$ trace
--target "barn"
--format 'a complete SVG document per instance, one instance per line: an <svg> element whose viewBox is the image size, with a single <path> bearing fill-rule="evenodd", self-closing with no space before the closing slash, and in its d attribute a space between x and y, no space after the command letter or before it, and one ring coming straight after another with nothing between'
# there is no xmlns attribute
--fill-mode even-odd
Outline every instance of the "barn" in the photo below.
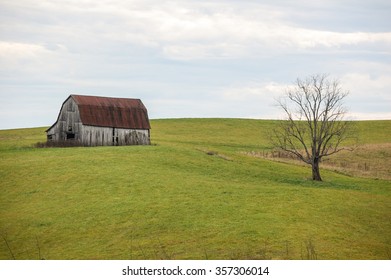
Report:
<svg viewBox="0 0 391 280"><path fill-rule="evenodd" d="M56 122L50 128L46 130L48 143L50 141L61 143L72 141L77 144L85 146L110 146L133 145L150 145L150 125L147 110L140 99L118 98L78 95L70 95L63 103Z"/></svg>

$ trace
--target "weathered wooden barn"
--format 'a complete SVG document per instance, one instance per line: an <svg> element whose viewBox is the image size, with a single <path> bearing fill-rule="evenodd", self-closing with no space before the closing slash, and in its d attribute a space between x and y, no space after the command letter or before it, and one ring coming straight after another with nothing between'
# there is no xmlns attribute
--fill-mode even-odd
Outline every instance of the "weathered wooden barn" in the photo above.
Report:
<svg viewBox="0 0 391 280"><path fill-rule="evenodd" d="M77 95L70 95L63 103L56 122L47 131L47 141L64 142L72 141L85 146L108 146L131 145L150 145L150 125L147 110L140 99L117 98Z"/></svg>

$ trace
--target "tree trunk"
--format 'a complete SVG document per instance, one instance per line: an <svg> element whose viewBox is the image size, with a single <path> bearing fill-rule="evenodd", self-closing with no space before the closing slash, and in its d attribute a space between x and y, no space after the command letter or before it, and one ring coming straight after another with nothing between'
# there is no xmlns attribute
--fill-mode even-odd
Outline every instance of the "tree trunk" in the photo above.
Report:
<svg viewBox="0 0 391 280"><path fill-rule="evenodd" d="M321 174L320 176L319 163L319 158L314 158L313 162L312 163L312 179L316 181L322 181Z"/></svg>

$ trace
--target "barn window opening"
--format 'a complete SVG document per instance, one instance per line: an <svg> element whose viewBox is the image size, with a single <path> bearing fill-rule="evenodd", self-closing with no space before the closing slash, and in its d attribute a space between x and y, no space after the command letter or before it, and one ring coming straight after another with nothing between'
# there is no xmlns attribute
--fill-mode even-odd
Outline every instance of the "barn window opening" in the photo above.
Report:
<svg viewBox="0 0 391 280"><path fill-rule="evenodd" d="M68 132L72 132L73 129L71 125L69 125L68 128Z"/></svg>
<svg viewBox="0 0 391 280"><path fill-rule="evenodd" d="M53 140L53 135L47 135L47 140Z"/></svg>
<svg viewBox="0 0 391 280"><path fill-rule="evenodd" d="M72 103L69 103L68 106L67 110L71 112L74 112L74 107Z"/></svg>

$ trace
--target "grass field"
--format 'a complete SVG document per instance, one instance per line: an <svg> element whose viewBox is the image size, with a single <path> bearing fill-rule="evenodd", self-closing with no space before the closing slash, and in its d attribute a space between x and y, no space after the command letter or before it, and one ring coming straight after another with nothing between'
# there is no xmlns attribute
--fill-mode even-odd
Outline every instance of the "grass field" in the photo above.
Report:
<svg viewBox="0 0 391 280"><path fill-rule="evenodd" d="M44 128L0 131L0 259L261 259L391 259L391 182L390 178L391 132L391 121L357 122L359 141L357 152L331 158L326 169L321 170L324 182L311 182L309 168L293 162L279 162L271 159L251 156L249 152L262 153L270 150L268 135L275 122L270 121L235 119L170 119L166 120L152 120L152 146L49 148L34 148L34 143L45 140Z"/></svg>

